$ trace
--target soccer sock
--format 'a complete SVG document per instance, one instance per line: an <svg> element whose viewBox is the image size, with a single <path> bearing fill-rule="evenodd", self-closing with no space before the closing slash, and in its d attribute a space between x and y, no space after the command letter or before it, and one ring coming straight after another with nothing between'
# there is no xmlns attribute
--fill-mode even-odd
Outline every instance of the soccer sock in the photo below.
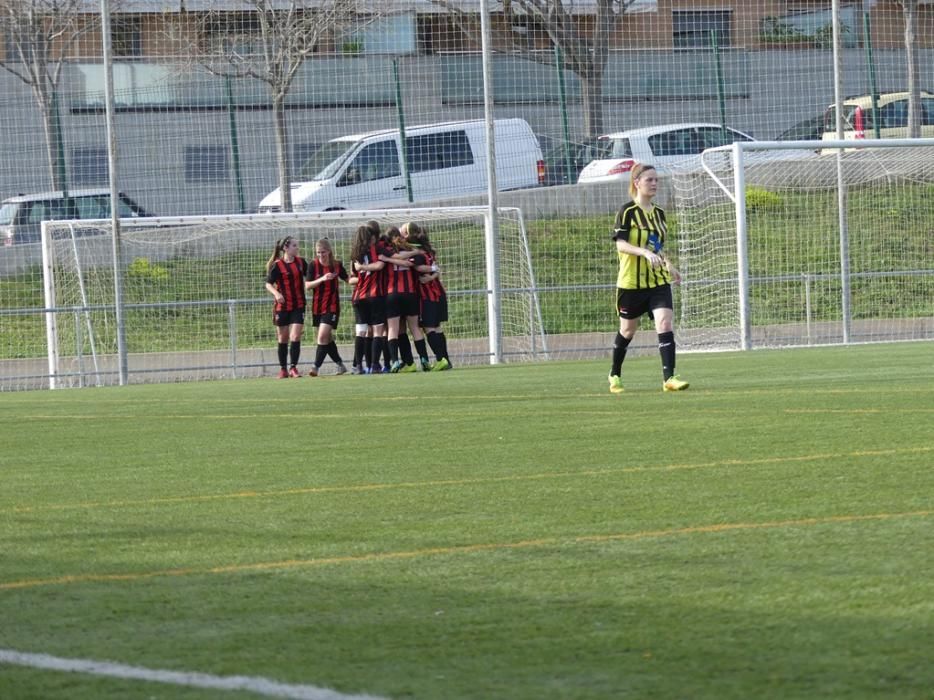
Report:
<svg viewBox="0 0 934 700"><path fill-rule="evenodd" d="M319 368L323 365L325 358L327 354L328 346L319 344L316 346L315 363L315 367Z"/></svg>
<svg viewBox="0 0 934 700"><path fill-rule="evenodd" d="M670 331L658 334L658 345L661 357L664 379L666 381L674 375L675 365L675 355L676 349L674 337L674 333Z"/></svg>
<svg viewBox="0 0 934 700"><path fill-rule="evenodd" d="M399 340L396 338L392 338L388 340L389 348L389 360L393 363L398 362L399 352Z"/></svg>
<svg viewBox="0 0 934 700"><path fill-rule="evenodd" d="M278 343L277 350L279 363L281 368L285 369L287 365L288 355L288 343Z"/></svg>
<svg viewBox="0 0 934 700"><path fill-rule="evenodd" d="M301 351L301 341L292 341L289 348L290 360L292 366L297 366L298 364Z"/></svg>
<svg viewBox="0 0 934 700"><path fill-rule="evenodd" d="M366 353L366 338L362 336L354 336L354 349L353 366L358 367L363 367L364 360Z"/></svg>
<svg viewBox="0 0 934 700"><path fill-rule="evenodd" d="M411 342L407 334L400 334L398 341L399 350L402 361L407 365L413 364L414 360L412 349Z"/></svg>
<svg viewBox="0 0 934 700"><path fill-rule="evenodd" d="M627 349L632 339L626 339L618 331L614 341L614 345L610 375L613 376L619 376L621 373L621 368L626 355Z"/></svg>
<svg viewBox="0 0 934 700"><path fill-rule="evenodd" d="M384 336L379 339L381 346L381 353L377 353L374 355L378 358L382 356L384 365L388 367L391 363L390 349L387 337Z"/></svg>
<svg viewBox="0 0 934 700"><path fill-rule="evenodd" d="M448 360L449 365L453 366L450 359L448 352L447 340L445 333L442 331L437 334L440 336L442 352L443 352L443 357Z"/></svg>
<svg viewBox="0 0 934 700"><path fill-rule="evenodd" d="M364 338L364 355L367 367L371 369L378 358L374 353L374 340L372 336L368 336Z"/></svg>
<svg viewBox="0 0 934 700"><path fill-rule="evenodd" d="M336 343L332 340L326 347L328 356L337 364L342 364L343 362L338 350Z"/></svg>
<svg viewBox="0 0 934 700"><path fill-rule="evenodd" d="M373 361L371 365L375 371L380 366L380 362L384 355L388 355L388 346L387 339L382 336L373 338ZM388 363L388 357L383 360L383 361Z"/></svg>
<svg viewBox="0 0 934 700"><path fill-rule="evenodd" d="M419 356L419 358L427 360L428 354L428 350L426 342L424 338L414 341L415 348Z"/></svg>
<svg viewBox="0 0 934 700"><path fill-rule="evenodd" d="M444 357L444 346L440 333L433 331L428 333L427 338L427 343L428 343L435 355L437 361Z"/></svg>

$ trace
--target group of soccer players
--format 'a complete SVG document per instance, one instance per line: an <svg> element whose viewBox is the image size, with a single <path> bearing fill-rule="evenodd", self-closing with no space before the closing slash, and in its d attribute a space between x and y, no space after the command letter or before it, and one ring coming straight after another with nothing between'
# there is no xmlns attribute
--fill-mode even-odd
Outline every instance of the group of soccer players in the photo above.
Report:
<svg viewBox="0 0 934 700"><path fill-rule="evenodd" d="M420 367L425 371L443 371L452 367L442 326L447 320L447 300L435 254L426 231L414 222L382 231L378 222L370 221L357 229L353 237L350 269L335 258L329 240L324 237L315 243L315 259L310 263L300 256L298 241L291 235L279 240L267 264L266 288L275 298L274 317L278 344L279 378L300 377L298 368L307 301L306 292L311 292L312 323L317 329L315 360L308 374L316 377L327 356L336 364L338 375L348 372L333 338L340 316L339 284L341 280L353 286L352 299L355 316L354 358L350 372L357 374L412 372ZM411 333L418 359L417 365L406 330ZM435 357L433 365L428 356L429 345Z"/></svg>

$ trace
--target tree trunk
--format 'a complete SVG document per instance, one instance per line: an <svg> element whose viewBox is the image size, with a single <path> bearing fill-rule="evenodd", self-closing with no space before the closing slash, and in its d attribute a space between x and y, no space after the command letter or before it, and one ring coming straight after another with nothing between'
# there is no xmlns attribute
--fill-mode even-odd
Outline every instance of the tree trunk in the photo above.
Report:
<svg viewBox="0 0 934 700"><path fill-rule="evenodd" d="M604 133L603 96L602 73L598 75L589 74L581 79L581 95L583 111L583 127L585 137L596 137Z"/></svg>
<svg viewBox="0 0 934 700"><path fill-rule="evenodd" d="M908 123L908 138L919 138L921 134L920 70L918 55L916 49L917 15L917 0L903 0L903 6L905 21L905 37L907 68L907 77L909 96Z"/></svg>
<svg viewBox="0 0 934 700"><path fill-rule="evenodd" d="M288 140L285 107L285 95L279 94L273 97L273 113L279 180L281 212L293 212L291 193L290 172L288 152Z"/></svg>
<svg viewBox="0 0 934 700"><path fill-rule="evenodd" d="M55 191L63 191L67 189L65 178L65 165L61 160L64 156L64 144L57 103L41 85L33 85L33 91L41 114L45 136L47 156L51 187Z"/></svg>

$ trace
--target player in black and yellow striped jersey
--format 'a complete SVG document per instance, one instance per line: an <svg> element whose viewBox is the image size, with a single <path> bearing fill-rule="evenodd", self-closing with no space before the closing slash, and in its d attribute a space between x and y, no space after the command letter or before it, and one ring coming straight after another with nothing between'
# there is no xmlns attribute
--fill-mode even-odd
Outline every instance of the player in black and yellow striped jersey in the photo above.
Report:
<svg viewBox="0 0 934 700"><path fill-rule="evenodd" d="M658 175L652 165L636 164L632 169L629 190L632 201L626 203L617 214L613 235L619 259L619 271L617 283L617 308L620 324L614 343L613 358L609 378L610 392L623 393L620 375L627 348L637 330L640 317L646 313L651 313L655 323L662 363L665 391L678 391L687 389L689 385L675 374L675 343L673 329L673 302L671 284L680 282L681 277L664 252L667 235L665 211L653 203L658 187Z"/></svg>

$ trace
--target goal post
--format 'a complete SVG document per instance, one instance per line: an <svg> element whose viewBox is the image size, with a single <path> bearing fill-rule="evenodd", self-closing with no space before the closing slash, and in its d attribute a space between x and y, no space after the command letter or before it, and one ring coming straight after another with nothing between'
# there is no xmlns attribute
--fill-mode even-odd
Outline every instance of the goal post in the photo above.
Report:
<svg viewBox="0 0 934 700"><path fill-rule="evenodd" d="M934 262L929 252L934 229L934 209L929 205L934 192L934 138L829 141L741 142L703 152L700 163L674 168L672 177L678 232L678 256L685 279L680 295L679 328L695 349L719 349L926 339L934 339Z"/></svg>
<svg viewBox="0 0 934 700"><path fill-rule="evenodd" d="M121 271L130 381L175 381L214 377L261 376L278 369L271 317L272 299L264 289L265 267L277 240L289 234L300 240L300 255L312 261L317 239L329 238L337 258L349 262L351 241L357 227L373 219L385 230L414 220L426 228L438 256L450 308L446 330L455 362L514 361L546 358L547 346L524 218L516 206L497 209L498 306L491 308L486 267L486 231L490 212L486 206L308 213L121 219ZM116 383L118 368L111 221L81 221L43 222L42 245L49 375L51 388ZM342 286L341 319L335 341L350 349L354 325L349 286ZM308 316L305 348L315 343ZM489 328L500 328L500 338L489 337ZM314 356L310 349L303 353L303 363ZM495 308L500 318L487 318Z"/></svg>

